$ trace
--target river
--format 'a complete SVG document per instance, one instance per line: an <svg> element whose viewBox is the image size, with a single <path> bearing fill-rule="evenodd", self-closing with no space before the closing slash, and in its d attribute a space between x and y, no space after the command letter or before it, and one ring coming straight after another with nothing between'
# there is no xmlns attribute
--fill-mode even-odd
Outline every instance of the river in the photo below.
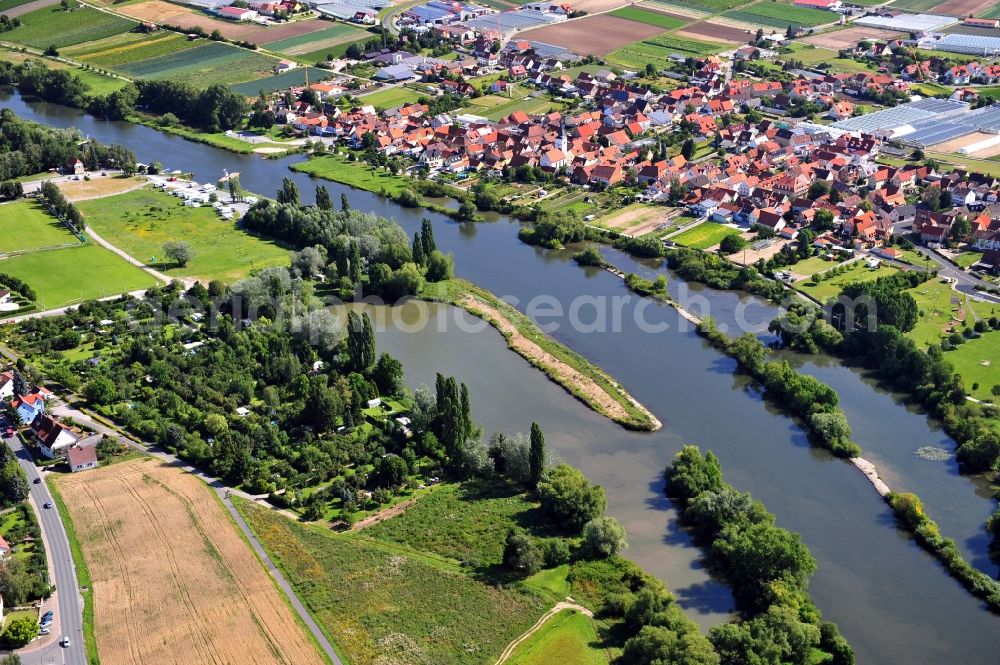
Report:
<svg viewBox="0 0 1000 665"><path fill-rule="evenodd" d="M508 350L497 332L464 333L457 325L425 326L412 333L393 325L379 331L379 345L403 361L410 385L433 384L434 371L454 374L469 385L475 417L488 431L526 431L532 419L540 423L554 452L606 487L610 512L628 527L630 544L626 554L669 585L689 614L705 627L724 619L732 598L698 566L698 552L675 524L676 515L662 495L662 470L682 444L692 442L718 453L730 483L764 501L782 526L800 533L819 563L811 588L815 602L828 620L836 621L857 652L859 663L995 663L1000 649L1000 619L987 611L895 525L890 511L861 474L849 464L809 446L800 427L766 403L744 377L733 374L734 362L707 346L671 308L630 294L619 279L604 271L576 267L567 251L547 251L519 243L516 223L503 219L477 224L458 224L441 215L406 209L371 194L324 182L334 197L346 190L353 207L396 218L411 235L425 216L433 220L438 247L455 254L456 273L501 295L511 296L541 324L557 324L551 334L613 375L665 424L655 433L627 432L593 413ZM933 444L951 451L952 444L921 414L879 389L859 372L819 359L791 356L792 361L837 388L859 444L880 466L891 486L918 492L945 533L957 539L965 554L986 570L984 541L975 539L991 506L976 481L957 477L953 462L930 462L913 455L917 446ZM22 100L16 92L0 92L0 106L12 108L19 116L61 127L73 126L106 143L123 143L144 162L158 161L210 181L226 170L239 171L245 189L273 193L284 176L294 179L309 202L316 181L286 169L303 156L272 160L234 154L126 123L98 121L73 109ZM672 275L670 287L675 296L697 296L719 321L734 327L740 320L765 325L774 313L772 306L749 297L686 284ZM608 250L607 257L625 270L661 271L665 269ZM573 316L590 323L598 309L621 323L590 331L570 325ZM452 308L437 306L452 321L474 322Z"/></svg>

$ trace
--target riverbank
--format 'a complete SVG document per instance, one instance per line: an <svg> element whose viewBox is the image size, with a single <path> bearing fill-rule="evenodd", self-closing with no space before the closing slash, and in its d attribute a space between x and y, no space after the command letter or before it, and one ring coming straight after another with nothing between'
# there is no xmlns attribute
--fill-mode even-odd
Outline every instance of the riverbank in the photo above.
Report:
<svg viewBox="0 0 1000 665"><path fill-rule="evenodd" d="M562 344L544 334L532 320L490 292L464 280L456 279L448 282L434 284L421 295L424 299L452 304L490 323L506 339L508 347L544 373L551 380L595 411L628 429L643 431L657 431L663 424L643 405L603 370Z"/></svg>

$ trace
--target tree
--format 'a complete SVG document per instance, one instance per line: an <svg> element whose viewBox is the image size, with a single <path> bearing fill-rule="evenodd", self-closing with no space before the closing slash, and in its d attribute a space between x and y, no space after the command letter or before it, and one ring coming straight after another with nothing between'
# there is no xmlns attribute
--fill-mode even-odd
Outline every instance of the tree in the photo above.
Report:
<svg viewBox="0 0 1000 665"><path fill-rule="evenodd" d="M644 625L638 634L626 641L623 652L622 661L638 665L666 665L674 663L688 665L719 665L720 660L709 642L695 632L679 633L669 628L655 625Z"/></svg>
<svg viewBox="0 0 1000 665"><path fill-rule="evenodd" d="M824 207L816 210L813 221L812 226L816 231L824 231L831 230L834 225L834 216L832 212ZM834 189L832 193L838 191Z"/></svg>
<svg viewBox="0 0 1000 665"><path fill-rule="evenodd" d="M706 491L720 491L723 486L723 480L721 466L716 456L710 451L702 456L698 447L691 445L686 445L675 456L673 461L666 471L666 491L667 495L680 500L684 504Z"/></svg>
<svg viewBox="0 0 1000 665"><path fill-rule="evenodd" d="M820 180L816 180L810 185L807 196L810 200L815 200L829 193L830 187L828 183Z"/></svg>
<svg viewBox="0 0 1000 665"><path fill-rule="evenodd" d="M14 370L12 391L13 389L13 397L18 398L27 394L27 384L23 375L19 370Z"/></svg>
<svg viewBox="0 0 1000 665"><path fill-rule="evenodd" d="M3 498L5 503L9 505L16 505L28 499L29 487L26 475L16 460L9 460L0 470L0 494Z"/></svg>
<svg viewBox="0 0 1000 665"><path fill-rule="evenodd" d="M431 222L428 218L423 218L421 224L421 229L420 233L423 246L424 255L428 257L437 249L433 231L433 227Z"/></svg>
<svg viewBox="0 0 1000 665"><path fill-rule="evenodd" d="M188 242L183 240L176 241L167 241L163 246L163 254L179 267L183 267L187 265L192 257L192 251Z"/></svg>
<svg viewBox="0 0 1000 665"><path fill-rule="evenodd" d="M350 210L351 208L348 198L346 193L342 192L340 196L341 206L341 210L345 212Z"/></svg>
<svg viewBox="0 0 1000 665"><path fill-rule="evenodd" d="M386 396L398 395L402 391L403 385L403 367L400 361L386 353L382 353L375 365L372 371L372 379L378 389L380 394Z"/></svg>
<svg viewBox="0 0 1000 665"><path fill-rule="evenodd" d="M21 605L27 601L33 585L32 579L26 568L24 560L12 557L8 557L0 560L0 593L7 608Z"/></svg>
<svg viewBox="0 0 1000 665"><path fill-rule="evenodd" d="M584 549L592 558L606 558L617 554L627 546L625 529L613 517L603 516L593 519L585 524L582 532Z"/></svg>
<svg viewBox="0 0 1000 665"><path fill-rule="evenodd" d="M537 488L542 508L560 523L572 531L578 531L589 521L601 515L606 507L606 500L603 488L598 485L591 485L587 478L578 470L566 464L561 464L543 472L538 483Z"/></svg>
<svg viewBox="0 0 1000 665"><path fill-rule="evenodd" d="M742 250L746 245L746 241L739 234L733 233L724 237L720 243L719 250L720 254L729 255Z"/></svg>
<svg viewBox="0 0 1000 665"><path fill-rule="evenodd" d="M681 154L686 160L690 160L693 156L695 151L695 145L693 139L689 138L684 141L681 150Z"/></svg>
<svg viewBox="0 0 1000 665"><path fill-rule="evenodd" d="M57 49L54 45L50 45L43 50L43 55L50 57L58 57L59 53Z"/></svg>
<svg viewBox="0 0 1000 665"><path fill-rule="evenodd" d="M116 400L117 394L117 388L111 380L103 376L98 376L87 383L84 389L84 395L90 405L105 405L110 404Z"/></svg>
<svg viewBox="0 0 1000 665"><path fill-rule="evenodd" d="M332 210L332 201L331 201L328 189L323 185L319 185L316 189L315 202L316 207L322 210Z"/></svg>
<svg viewBox="0 0 1000 665"><path fill-rule="evenodd" d="M407 465L404 459L398 455L392 454L388 454L376 460L373 470L369 476L369 480L377 487L390 488L394 488L400 486L406 482L408 471Z"/></svg>
<svg viewBox="0 0 1000 665"><path fill-rule="evenodd" d="M543 557L540 550L526 533L520 530L512 529L508 534L505 544L503 558L504 566L524 577L528 577L540 570L543 564Z"/></svg>
<svg viewBox="0 0 1000 665"><path fill-rule="evenodd" d="M316 246L312 247L307 247L293 254L291 262L292 266L297 269L305 278L312 278L322 273L326 264L325 251L322 246Z"/></svg>
<svg viewBox="0 0 1000 665"><path fill-rule="evenodd" d="M289 177L284 177L282 183L281 189L278 190L276 197L278 203L297 206L301 203L297 186Z"/></svg>
<svg viewBox="0 0 1000 665"><path fill-rule="evenodd" d="M12 620L3 633L4 640L13 646L17 647L26 645L37 635L39 626L38 621L35 617L29 616L22 616Z"/></svg>
<svg viewBox="0 0 1000 665"><path fill-rule="evenodd" d="M992 431L986 431L958 447L956 457L964 473L977 473L995 468L1000 454L1000 435Z"/></svg>
<svg viewBox="0 0 1000 665"><path fill-rule="evenodd" d="M546 453L544 435L540 427L536 422L532 422L530 432L529 471L529 486L536 487L544 470L546 461Z"/></svg>
<svg viewBox="0 0 1000 665"><path fill-rule="evenodd" d="M434 250L427 260L427 269L426 278L428 282L438 282L454 278L454 262L452 257L443 253L438 250Z"/></svg>
<svg viewBox="0 0 1000 665"><path fill-rule="evenodd" d="M351 367L358 372L366 370L375 362L376 345L374 332L367 312L363 312L360 316L352 310L348 315L347 346Z"/></svg>
<svg viewBox="0 0 1000 665"><path fill-rule="evenodd" d="M474 203L465 199L461 204L456 214L459 221L475 221L477 209Z"/></svg>

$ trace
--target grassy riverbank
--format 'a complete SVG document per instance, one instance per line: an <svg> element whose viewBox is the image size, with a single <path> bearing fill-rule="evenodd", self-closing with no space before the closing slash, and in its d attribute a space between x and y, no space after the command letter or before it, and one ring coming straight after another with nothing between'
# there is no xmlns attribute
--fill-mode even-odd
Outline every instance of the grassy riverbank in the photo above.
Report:
<svg viewBox="0 0 1000 665"><path fill-rule="evenodd" d="M367 191L395 196L407 188L407 179L401 176L394 176L387 171L368 166L365 162L357 161L353 162L342 156L335 154L328 154L292 165L291 169L311 176L329 180Z"/></svg>
<svg viewBox="0 0 1000 665"><path fill-rule="evenodd" d="M466 281L456 279L429 285L421 295L426 299L450 303L486 320L504 336L510 348L545 373L552 380L597 412L629 429L653 432L661 427L659 420L604 371L567 347L546 335L526 316L493 294Z"/></svg>

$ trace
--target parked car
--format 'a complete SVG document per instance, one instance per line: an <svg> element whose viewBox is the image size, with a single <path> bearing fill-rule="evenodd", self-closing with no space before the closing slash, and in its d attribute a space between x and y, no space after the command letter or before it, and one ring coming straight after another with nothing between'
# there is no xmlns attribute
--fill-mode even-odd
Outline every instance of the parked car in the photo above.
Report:
<svg viewBox="0 0 1000 665"><path fill-rule="evenodd" d="M53 619L54 615L53 610L52 612L51 610L46 612L42 615L41 619L44 623L46 621L50 621Z"/></svg>
<svg viewBox="0 0 1000 665"><path fill-rule="evenodd" d="M46 627L42 627L41 629L40 627L39 634L42 635L47 635L51 633L50 629Z"/></svg>

